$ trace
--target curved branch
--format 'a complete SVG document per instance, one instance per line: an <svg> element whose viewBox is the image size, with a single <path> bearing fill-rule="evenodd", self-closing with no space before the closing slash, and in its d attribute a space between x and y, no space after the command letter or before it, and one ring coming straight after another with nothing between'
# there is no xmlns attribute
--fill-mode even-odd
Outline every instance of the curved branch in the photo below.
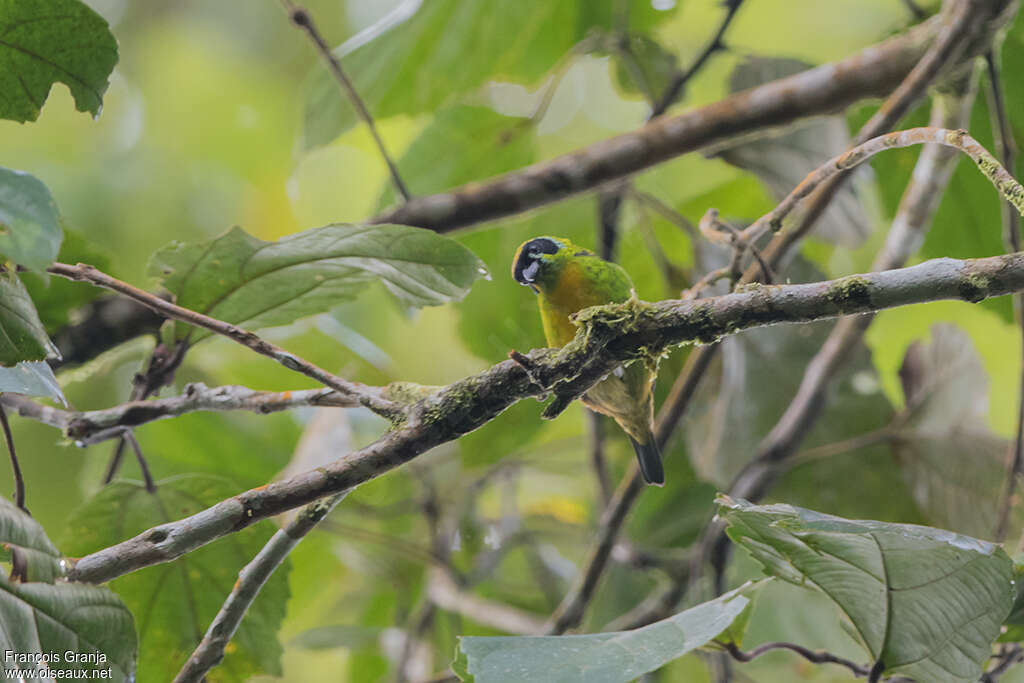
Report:
<svg viewBox="0 0 1024 683"><path fill-rule="evenodd" d="M560 350L542 349L529 353L530 373L512 359L447 386L410 407L407 420L369 446L341 456L329 465L238 495L182 520L158 526L124 542L79 559L69 571L69 579L100 583L145 566L169 561L211 541L260 520L352 488L406 462L428 450L478 428L519 400L549 392L580 394L621 363L691 341L708 342L740 330L784 322L803 322L940 299L980 300L1024 289L1024 252L974 260L939 259L902 269L847 277L820 283L757 287L727 295L695 301L670 300L652 304L635 301L586 309L578 317L581 327L575 339Z"/></svg>

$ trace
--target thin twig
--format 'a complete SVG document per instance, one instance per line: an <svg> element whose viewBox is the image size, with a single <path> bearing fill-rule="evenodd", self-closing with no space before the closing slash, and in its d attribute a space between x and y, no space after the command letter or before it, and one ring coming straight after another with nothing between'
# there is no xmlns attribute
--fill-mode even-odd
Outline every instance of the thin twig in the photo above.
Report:
<svg viewBox="0 0 1024 683"><path fill-rule="evenodd" d="M1022 367L1017 406L1017 420L1015 437L1008 447L1005 487L1001 500L994 539L1001 543L1007 535L1011 510L1017 485L1024 463L1024 297L1016 294L1013 299L1016 322L1022 333ZM985 54L989 85L988 89L994 141L997 153L1008 172L1015 173L1016 159L1016 144L1006 108L1004 92L996 56L992 49ZM1020 217L1014 206L1004 199L1001 203L1004 242L1008 251L1019 251L1021 247Z"/></svg>
<svg viewBox="0 0 1024 683"><path fill-rule="evenodd" d="M87 264L72 265L54 262L47 270L51 273L71 280L85 282L123 294L170 318L223 335L259 354L270 358L291 369L334 389L344 396L351 397L367 408L390 419L400 417L405 411L401 406L380 396L378 392L368 387L347 381L265 340L253 333L231 324L176 305L110 276Z"/></svg>
<svg viewBox="0 0 1024 683"><path fill-rule="evenodd" d="M374 120L353 84L344 71L339 61L333 54L330 48L318 30L309 11L303 7L297 6L290 0L281 0L292 22L298 27L304 30L329 68L332 74L367 127L388 169L395 188L406 202L411 196L399 173L398 168L388 152L379 134Z"/></svg>
<svg viewBox="0 0 1024 683"><path fill-rule="evenodd" d="M598 487L599 499L606 505L612 496L612 489L605 452L605 441L604 419L599 413L588 411L588 419L590 450L590 462Z"/></svg>
<svg viewBox="0 0 1024 683"><path fill-rule="evenodd" d="M197 683L223 659L225 650L250 606L266 582L295 546L345 497L342 493L310 504L283 529L277 531L247 566L240 572L238 580L199 644L175 678L175 683Z"/></svg>
<svg viewBox="0 0 1024 683"><path fill-rule="evenodd" d="M13 436L6 413L2 405L0 405L0 425L3 431L7 449L9 453L15 487L14 501L17 507L27 513L27 509L25 503L25 488L24 479L16 453Z"/></svg>
<svg viewBox="0 0 1024 683"><path fill-rule="evenodd" d="M723 38L744 0L725 0L727 12L714 36L686 70L677 72L670 81L660 98L653 108L650 118L654 118L663 114L678 98L682 94L684 86L695 76L714 53L724 48Z"/></svg>
<svg viewBox="0 0 1024 683"><path fill-rule="evenodd" d="M134 452L142 473L147 492L151 494L156 492L157 488L150 471L146 460L143 454L140 446L131 429L124 431L123 440L129 444Z"/></svg>
<svg viewBox="0 0 1024 683"><path fill-rule="evenodd" d="M770 651L782 649L794 652L808 661L818 664L829 663L835 664L845 667L856 676L864 677L869 675L870 669L828 652L822 651L816 652L796 644L785 642L773 642L765 643L746 652L742 651L735 643L715 640L715 644L721 647L735 660L744 663L749 662Z"/></svg>

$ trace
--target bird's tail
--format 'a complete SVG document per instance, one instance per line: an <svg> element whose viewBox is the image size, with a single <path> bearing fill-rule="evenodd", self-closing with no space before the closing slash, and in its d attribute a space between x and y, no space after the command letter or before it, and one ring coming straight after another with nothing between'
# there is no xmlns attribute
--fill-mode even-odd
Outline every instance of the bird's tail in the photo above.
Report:
<svg viewBox="0 0 1024 683"><path fill-rule="evenodd" d="M641 473L647 483L659 486L663 486L665 482L665 477L660 454L653 434L649 434L646 443L640 443L630 435L630 440L636 453Z"/></svg>

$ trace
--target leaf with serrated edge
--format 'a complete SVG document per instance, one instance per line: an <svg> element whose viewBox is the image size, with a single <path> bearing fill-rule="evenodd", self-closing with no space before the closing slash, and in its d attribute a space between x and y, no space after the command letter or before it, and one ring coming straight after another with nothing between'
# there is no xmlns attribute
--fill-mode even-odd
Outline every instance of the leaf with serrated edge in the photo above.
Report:
<svg viewBox="0 0 1024 683"><path fill-rule="evenodd" d="M21 281L12 271L0 269L0 366L12 366L22 361L44 360L49 357L59 357L59 352L48 337L31 300Z"/></svg>
<svg viewBox="0 0 1024 683"><path fill-rule="evenodd" d="M54 83L61 82L68 86L78 110L99 114L103 95L109 84L109 76L118 59L117 43L103 18L79 0L4 0L0 5L0 85L0 117L20 122L35 121Z"/></svg>
<svg viewBox="0 0 1024 683"><path fill-rule="evenodd" d="M772 574L797 585L818 587L839 606L850 620L858 641L874 660L882 659L887 673L899 673L924 681L976 681L1015 599L1012 563L1003 550L994 544L947 531L923 526L845 519L787 505L758 506L722 495L718 496L719 514L729 525L727 532L733 541L742 546Z"/></svg>
<svg viewBox="0 0 1024 683"><path fill-rule="evenodd" d="M614 683L631 681L707 644L721 634L746 610L749 600L740 593L747 587L741 587L711 601L703 603L666 619L635 630L581 635L489 637L459 637L457 657L452 667L463 681L534 680L556 680L561 682Z"/></svg>
<svg viewBox="0 0 1024 683"><path fill-rule="evenodd" d="M60 582L54 584L36 583L19 584L0 581L0 652L21 654L28 660L35 654L38 661L18 661L16 657L4 656L0 667L6 673L22 671L25 680L36 677L47 680L43 673L60 671L63 678L79 678L73 672L86 672L81 678L102 676L105 680L135 681L137 638L131 613L112 591L104 587ZM68 661L67 652L74 653L81 661ZM44 663L40 655L48 656L50 664ZM53 653L60 654L60 661L53 660Z"/></svg>
<svg viewBox="0 0 1024 683"><path fill-rule="evenodd" d="M150 264L150 274L161 278L179 305L250 329L290 323L301 317L327 311L343 299L351 298L373 281L380 282L403 302L416 306L436 305L461 299L475 280L487 274L484 264L461 244L428 230L396 225L351 226L338 224L302 232L271 243L260 240L237 228L203 244L172 244L155 253ZM196 341L211 333L196 329L188 339ZM190 328L182 323L176 333L179 339L188 336Z"/></svg>

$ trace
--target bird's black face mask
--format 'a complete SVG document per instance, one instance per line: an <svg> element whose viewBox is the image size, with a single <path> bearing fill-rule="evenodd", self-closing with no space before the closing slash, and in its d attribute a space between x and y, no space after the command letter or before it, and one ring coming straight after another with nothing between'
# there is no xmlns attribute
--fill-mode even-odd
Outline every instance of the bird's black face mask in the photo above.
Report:
<svg viewBox="0 0 1024 683"><path fill-rule="evenodd" d="M535 283L542 265L542 254L555 254L561 246L550 238L541 237L532 240L523 245L518 253L513 271L514 279L522 285L529 286L536 291Z"/></svg>

